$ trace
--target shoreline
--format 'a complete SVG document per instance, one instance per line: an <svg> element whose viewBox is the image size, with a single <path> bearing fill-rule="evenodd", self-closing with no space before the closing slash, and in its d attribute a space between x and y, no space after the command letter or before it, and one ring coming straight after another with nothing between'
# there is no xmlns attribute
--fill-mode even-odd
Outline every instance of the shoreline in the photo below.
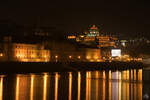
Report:
<svg viewBox="0 0 150 100"><path fill-rule="evenodd" d="M33 73L40 72L58 72L75 71L85 71L92 70L90 71L95 70L119 70L136 69L143 69L144 66L143 63L139 62L51 62L45 63L39 62L41 63L33 62L0 62L0 73L23 73L30 72L28 73L33 72Z"/></svg>

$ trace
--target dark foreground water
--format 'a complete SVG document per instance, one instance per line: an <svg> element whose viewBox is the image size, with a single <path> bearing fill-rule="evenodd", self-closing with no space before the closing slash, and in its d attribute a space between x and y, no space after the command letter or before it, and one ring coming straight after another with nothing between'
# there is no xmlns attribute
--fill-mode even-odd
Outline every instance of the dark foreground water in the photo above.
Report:
<svg viewBox="0 0 150 100"><path fill-rule="evenodd" d="M142 78L143 72L141 68L137 70L113 71L98 71L76 72L64 72L44 73L36 74L32 73L26 74L0 75L0 100L141 100L144 98L149 98L150 84L146 82L146 83L142 82Z"/></svg>

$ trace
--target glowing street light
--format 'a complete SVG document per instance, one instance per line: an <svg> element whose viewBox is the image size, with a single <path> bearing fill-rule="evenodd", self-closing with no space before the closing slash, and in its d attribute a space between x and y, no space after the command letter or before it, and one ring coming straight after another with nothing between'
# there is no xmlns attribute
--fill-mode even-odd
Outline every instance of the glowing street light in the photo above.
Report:
<svg viewBox="0 0 150 100"><path fill-rule="evenodd" d="M3 53L0 53L0 57L4 56L3 55Z"/></svg>
<svg viewBox="0 0 150 100"><path fill-rule="evenodd" d="M82 56L78 56L78 59L82 58L80 57Z"/></svg>
<svg viewBox="0 0 150 100"><path fill-rule="evenodd" d="M57 59L58 57L56 54L55 58Z"/></svg>
<svg viewBox="0 0 150 100"><path fill-rule="evenodd" d="M73 56L69 56L70 60L72 57Z"/></svg>
<svg viewBox="0 0 150 100"><path fill-rule="evenodd" d="M55 57L56 63L58 60L58 55L56 55Z"/></svg>

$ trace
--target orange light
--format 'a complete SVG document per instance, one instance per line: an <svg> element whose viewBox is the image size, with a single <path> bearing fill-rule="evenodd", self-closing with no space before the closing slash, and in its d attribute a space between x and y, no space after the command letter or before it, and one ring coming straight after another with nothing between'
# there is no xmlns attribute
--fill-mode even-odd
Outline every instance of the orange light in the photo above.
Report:
<svg viewBox="0 0 150 100"><path fill-rule="evenodd" d="M58 57L56 54L55 58L57 59Z"/></svg>
<svg viewBox="0 0 150 100"><path fill-rule="evenodd" d="M82 58L80 57L82 56L78 56L78 59Z"/></svg>
<svg viewBox="0 0 150 100"><path fill-rule="evenodd" d="M3 100L3 77L0 76L0 100Z"/></svg>
<svg viewBox="0 0 150 100"><path fill-rule="evenodd" d="M53 100L58 100L58 88L59 76L57 72L56 71L55 78L55 98L54 96L55 99Z"/></svg>
<svg viewBox="0 0 150 100"><path fill-rule="evenodd" d="M72 57L73 56L69 56L70 60Z"/></svg>
<svg viewBox="0 0 150 100"><path fill-rule="evenodd" d="M98 59L98 56L94 56L95 59Z"/></svg>
<svg viewBox="0 0 150 100"><path fill-rule="evenodd" d="M79 36L82 38L85 36L83 35Z"/></svg>
<svg viewBox="0 0 150 100"><path fill-rule="evenodd" d="M98 29L94 24L90 29L94 29L92 30Z"/></svg>
<svg viewBox="0 0 150 100"><path fill-rule="evenodd" d="M4 56L3 55L3 53L0 53L0 57Z"/></svg>
<svg viewBox="0 0 150 100"><path fill-rule="evenodd" d="M33 99L34 95L34 80L35 76L33 75L31 75L31 79L30 92L30 100L33 100L34 98Z"/></svg>
<svg viewBox="0 0 150 100"><path fill-rule="evenodd" d="M75 36L68 36L68 39L75 39L77 37Z"/></svg>
<svg viewBox="0 0 150 100"><path fill-rule="evenodd" d="M80 97L81 93L80 95L81 87L81 74L82 73L78 72L78 97L77 95L78 99L76 100L80 100Z"/></svg>
<svg viewBox="0 0 150 100"><path fill-rule="evenodd" d="M69 95L68 100L71 100L72 96L72 74L73 73L69 72Z"/></svg>
<svg viewBox="0 0 150 100"><path fill-rule="evenodd" d="M19 85L20 81L19 83L20 79L20 78L21 77L17 76L16 83L16 91L15 100L19 100Z"/></svg>
<svg viewBox="0 0 150 100"><path fill-rule="evenodd" d="M86 56L86 59L90 59L91 57L90 56Z"/></svg>
<svg viewBox="0 0 150 100"><path fill-rule="evenodd" d="M47 81L48 75L46 73L43 78L44 83L43 86L43 100L46 100L47 94Z"/></svg>

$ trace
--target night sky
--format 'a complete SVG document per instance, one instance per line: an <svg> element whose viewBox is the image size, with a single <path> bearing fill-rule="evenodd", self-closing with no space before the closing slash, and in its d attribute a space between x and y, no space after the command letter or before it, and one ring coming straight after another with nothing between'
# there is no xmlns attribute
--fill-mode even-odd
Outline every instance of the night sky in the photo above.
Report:
<svg viewBox="0 0 150 100"><path fill-rule="evenodd" d="M137 2L133 1L133 2L126 0L114 1L116 0L107 1L105 0L106 2L100 0L97 2L93 0L89 1L68 1L60 0L57 2L55 2L51 0L39 0L41 1L33 0L1 0L0 3L0 20L9 20L21 25L30 26L32 26L38 23L41 26L51 26L56 27L59 29L63 29L66 33L75 32L79 32L85 30L89 25L94 24L100 25L103 24L103 28L105 32L150 32L150 7L148 3L143 0L140 1L142 2Z"/></svg>

